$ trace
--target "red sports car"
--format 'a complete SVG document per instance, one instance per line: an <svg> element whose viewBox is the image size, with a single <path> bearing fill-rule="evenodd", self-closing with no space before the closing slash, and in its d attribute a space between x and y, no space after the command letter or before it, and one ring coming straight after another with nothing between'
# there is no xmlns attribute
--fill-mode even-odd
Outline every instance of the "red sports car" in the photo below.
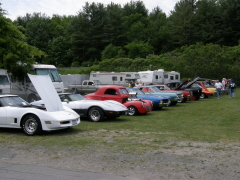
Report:
<svg viewBox="0 0 240 180"><path fill-rule="evenodd" d="M128 109L128 115L132 116L134 115L141 114L145 114L150 111L152 111L153 107L152 101L148 100L144 100L132 98L131 99L129 93L125 87L116 85L107 85L101 87L94 93L88 94L84 96L84 97L88 99L99 100L103 100L101 101L108 100L114 100L119 102L125 105Z"/></svg>

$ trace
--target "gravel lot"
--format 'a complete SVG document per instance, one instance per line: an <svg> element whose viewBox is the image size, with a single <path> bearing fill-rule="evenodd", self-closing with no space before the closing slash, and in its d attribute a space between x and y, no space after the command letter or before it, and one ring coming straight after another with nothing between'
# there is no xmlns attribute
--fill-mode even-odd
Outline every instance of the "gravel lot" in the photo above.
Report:
<svg viewBox="0 0 240 180"><path fill-rule="evenodd" d="M213 143L181 142L170 146L159 146L159 149L154 151L148 152L142 155L119 153L110 152L104 149L73 149L70 151L65 150L57 151L51 151L45 148L36 146L30 148L20 144L16 145L12 145L0 144L0 162L6 162L20 164L33 164L46 166L84 170L95 172L107 173L144 180L175 179L197 179L212 180L227 179L236 180L240 179L240 144Z"/></svg>

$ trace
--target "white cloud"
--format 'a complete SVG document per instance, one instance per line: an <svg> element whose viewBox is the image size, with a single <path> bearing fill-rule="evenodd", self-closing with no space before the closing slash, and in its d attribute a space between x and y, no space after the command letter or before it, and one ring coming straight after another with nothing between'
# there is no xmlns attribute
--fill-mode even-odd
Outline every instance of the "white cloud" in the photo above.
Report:
<svg viewBox="0 0 240 180"><path fill-rule="evenodd" d="M39 12L47 14L48 16L52 16L53 14L64 15L75 15L80 11L87 1L77 0L0 0L2 4L2 8L8 12L8 16L7 17L11 18L13 20L17 18L19 16L25 16L27 12L28 13L31 14L35 12ZM146 0L142 0L147 9L151 12L153 8L157 7L158 6L168 15L171 9L172 11L174 7L174 6L178 0L151 0L153 1ZM129 0L88 0L89 3L96 2L102 3L106 5L112 2L123 5L131 1Z"/></svg>

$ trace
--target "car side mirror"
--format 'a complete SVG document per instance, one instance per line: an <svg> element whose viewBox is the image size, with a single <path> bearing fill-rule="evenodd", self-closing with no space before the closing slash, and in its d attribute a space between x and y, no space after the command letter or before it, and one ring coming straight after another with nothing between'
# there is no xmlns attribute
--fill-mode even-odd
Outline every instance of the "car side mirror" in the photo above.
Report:
<svg viewBox="0 0 240 180"><path fill-rule="evenodd" d="M69 103L69 100L68 99L64 99L63 103L64 102Z"/></svg>

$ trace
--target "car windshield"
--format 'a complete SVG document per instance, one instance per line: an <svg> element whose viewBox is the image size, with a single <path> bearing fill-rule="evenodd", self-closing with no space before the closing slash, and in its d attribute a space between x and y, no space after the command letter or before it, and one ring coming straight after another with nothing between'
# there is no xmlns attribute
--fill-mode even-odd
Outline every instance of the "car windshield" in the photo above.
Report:
<svg viewBox="0 0 240 180"><path fill-rule="evenodd" d="M42 68L44 69L38 68L40 69L35 69L36 76L37 75L49 75L53 83L54 82L62 82L62 81L58 73L57 69L46 69Z"/></svg>
<svg viewBox="0 0 240 180"><path fill-rule="evenodd" d="M144 93L140 90L136 88L132 88L131 90L129 87L128 91L131 92L137 92L139 96L141 93L143 96Z"/></svg>
<svg viewBox="0 0 240 180"><path fill-rule="evenodd" d="M18 107L22 107L31 106L30 104L19 97L17 96L11 96L7 97L4 97L0 98L0 99L1 106L7 106Z"/></svg>
<svg viewBox="0 0 240 180"><path fill-rule="evenodd" d="M172 90L167 86L156 86L158 89L163 90Z"/></svg>
<svg viewBox="0 0 240 180"><path fill-rule="evenodd" d="M83 99L85 99L82 95L78 94L69 94L68 96L71 101L85 100Z"/></svg>
<svg viewBox="0 0 240 180"><path fill-rule="evenodd" d="M97 85L102 85L99 80L93 80L94 84Z"/></svg>
<svg viewBox="0 0 240 180"><path fill-rule="evenodd" d="M120 93L123 94L128 94L128 91L125 89L119 89Z"/></svg>
<svg viewBox="0 0 240 180"><path fill-rule="evenodd" d="M163 92L156 87L154 86L151 87L146 87L142 88L143 93L144 92L156 93Z"/></svg>

